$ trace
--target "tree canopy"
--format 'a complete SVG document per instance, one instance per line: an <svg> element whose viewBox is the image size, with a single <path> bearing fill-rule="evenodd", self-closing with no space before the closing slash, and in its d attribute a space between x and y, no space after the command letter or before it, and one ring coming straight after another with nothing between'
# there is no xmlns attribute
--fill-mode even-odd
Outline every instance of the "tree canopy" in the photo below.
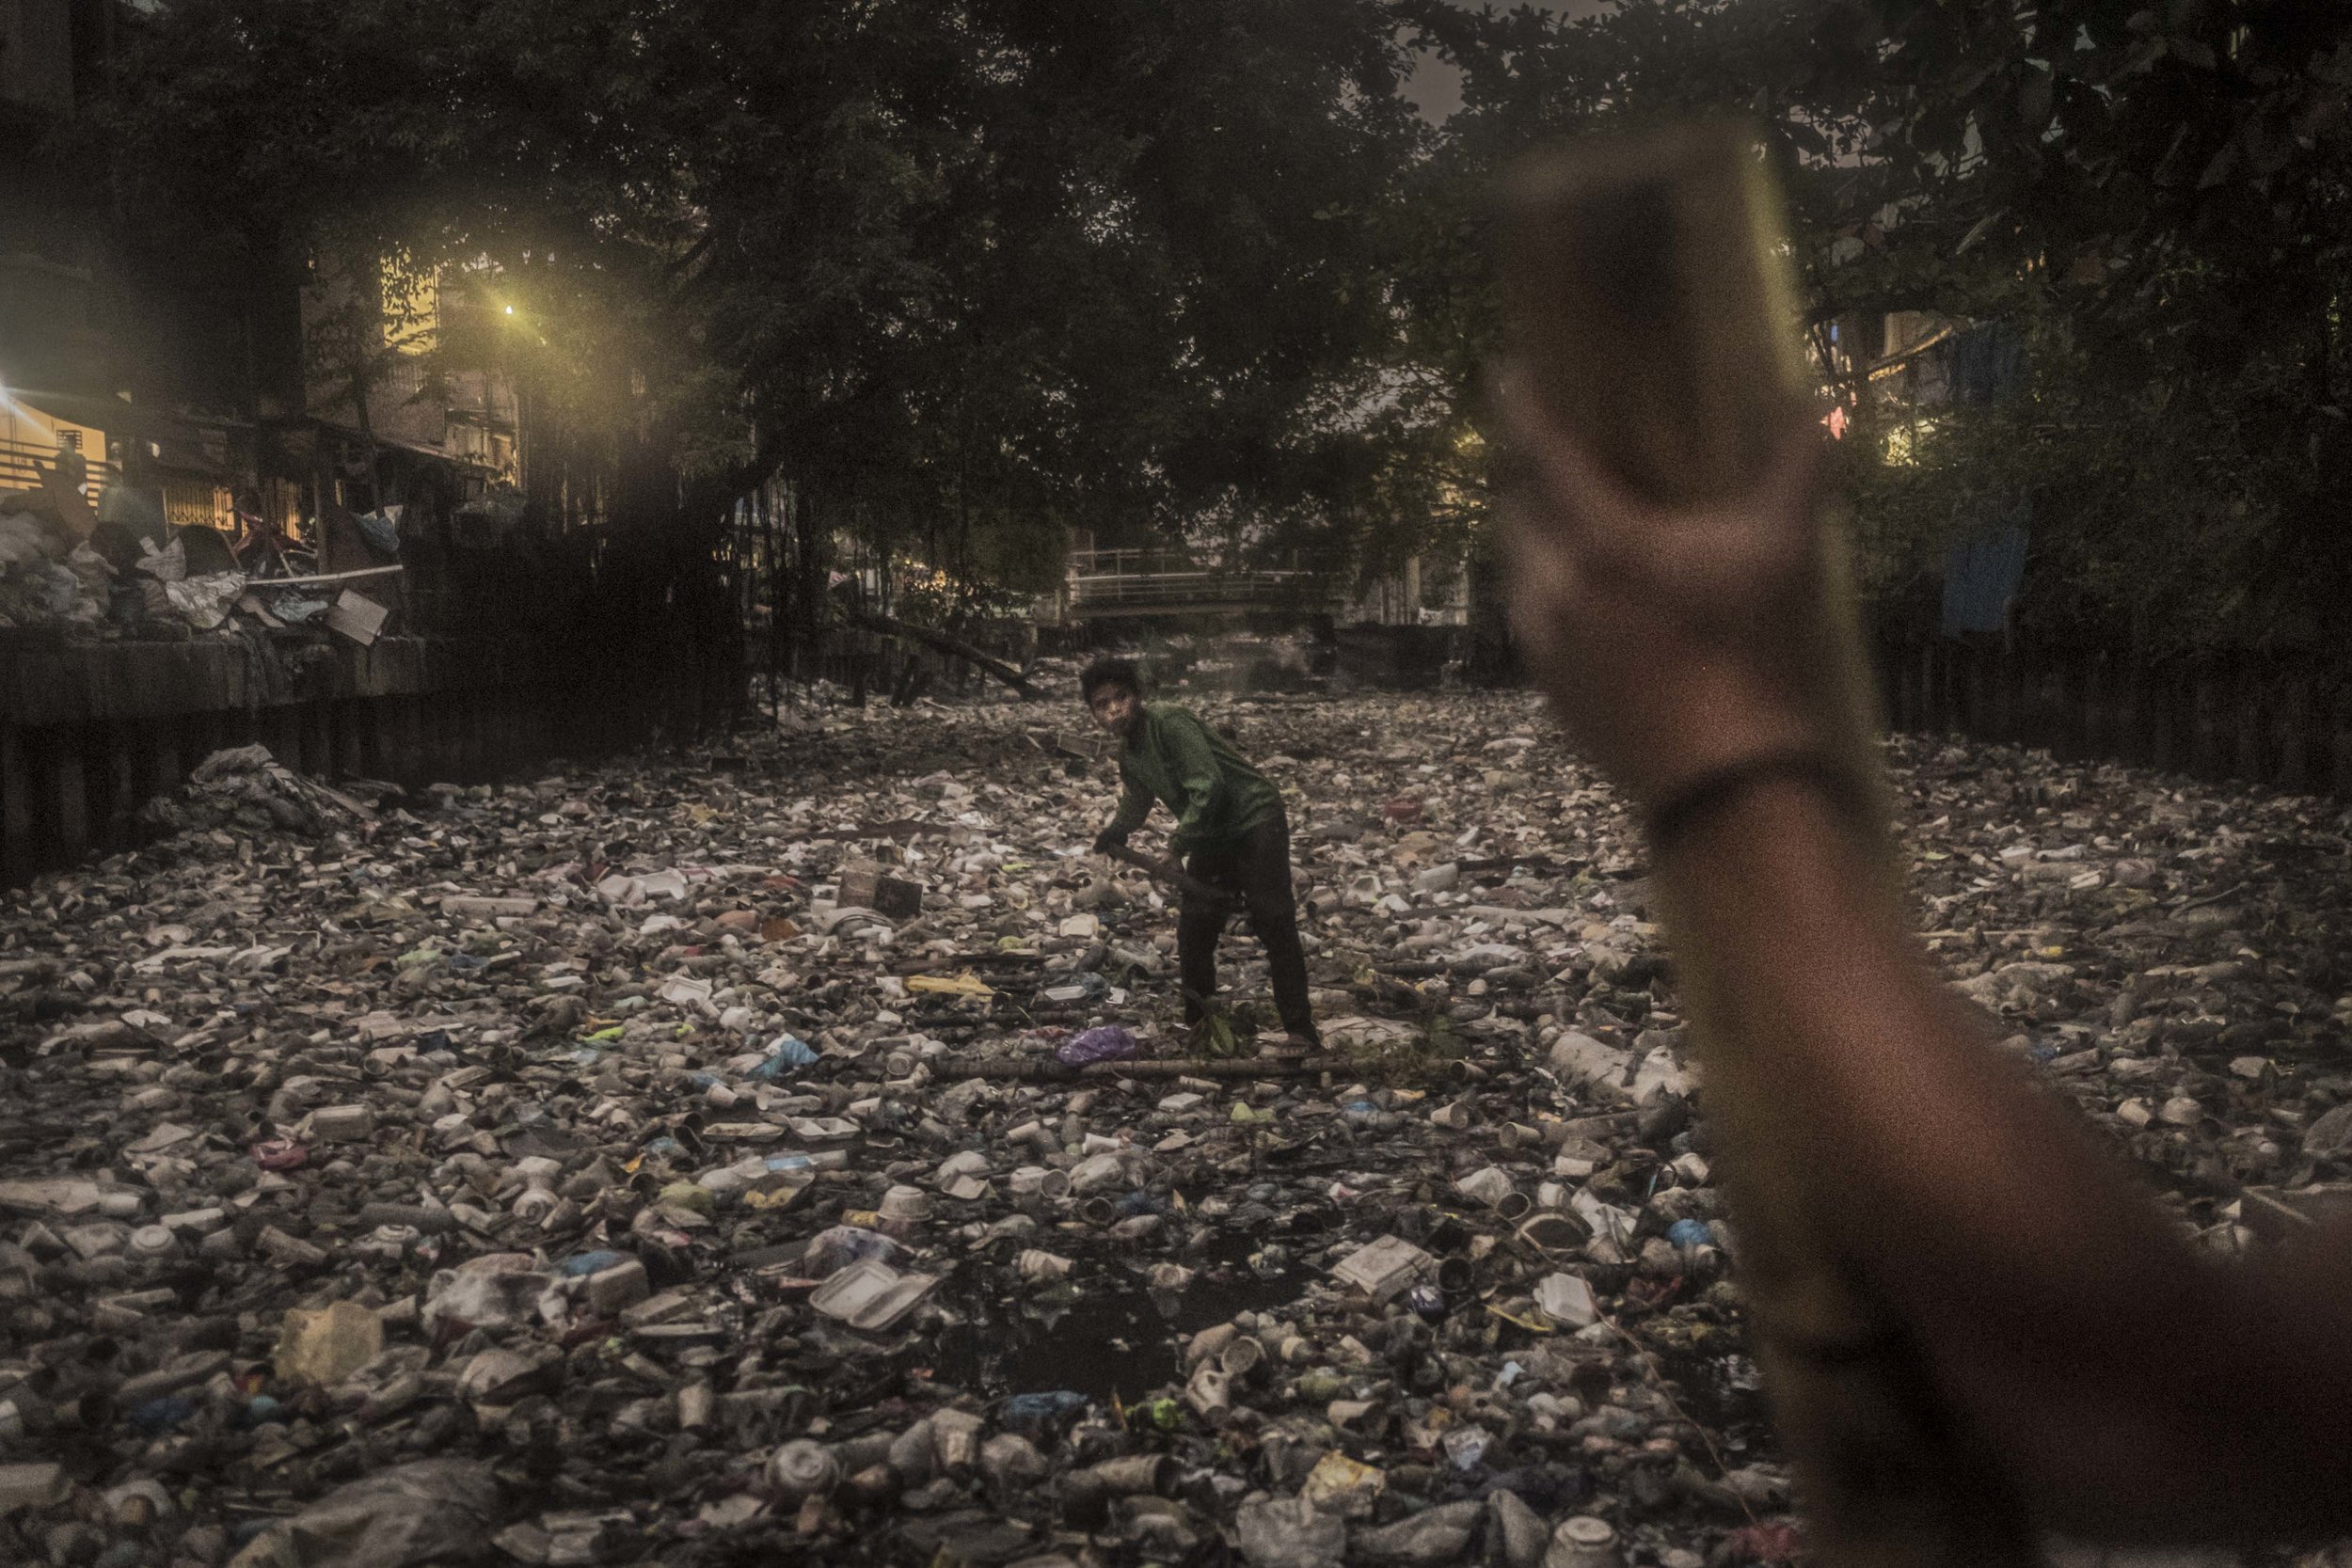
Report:
<svg viewBox="0 0 2352 1568"><path fill-rule="evenodd" d="M1901 309L2001 324L2024 348L2025 389L1995 404L1940 410L1931 434L1890 452L1867 398L1843 456L1873 583L1899 600L1951 537L1991 517L2031 512L2037 541L2022 614L2050 634L2177 653L2217 644L2340 646L2352 572L2342 318L2351 267L2346 197L2352 190L2352 12L2294 4L2063 0L2026 7L1973 0L1627 0L1577 20L1529 8L1468 11L1429 0L1415 14L1466 76L1464 104L1424 178L1423 339L1460 391L1495 344L1490 282L1477 261L1478 185L1535 135L1710 110L1744 113L1759 125L1791 198L1792 235L1813 330Z"/></svg>
<svg viewBox="0 0 2352 1568"><path fill-rule="evenodd" d="M256 255L397 252L487 276L516 317L489 340L535 398L536 479L706 523L764 476L788 478L820 534L840 527L970 577L1041 585L1068 526L1134 540L1216 525L1376 566L1462 537L1484 513L1492 452L1478 390L1498 333L1487 230L1492 177L1545 138L1702 110L1749 116L1785 179L1811 328L1907 309L2004 323L2025 346L2024 391L1996 404L1950 410L1895 453L1865 399L1844 455L1879 585L1899 594L1947 537L2024 499L2038 521L2029 615L2081 635L2330 641L2352 594L2343 346L2352 15L2288 1L1620 0L1592 17L1424 0L833 0L749 8L708 0L160 1L139 19L108 122L122 203L183 228L230 231ZM1436 126L1405 101L1415 50L1461 69L1463 109Z"/></svg>
<svg viewBox="0 0 2352 1568"><path fill-rule="evenodd" d="M116 103L126 168L153 205L230 223L257 251L333 244L495 267L501 297L521 312L515 345L573 427L593 429L738 490L757 474L785 473L818 505L967 555L976 532L1019 526L1161 527L1232 497L1276 508L1329 488L1336 433L1311 418L1393 333L1382 220L1424 129L1396 95L1406 55L1380 0L1210 0L1187 7L1034 0L743 7L703 1L309 6L294 0L167 0L145 23Z"/></svg>

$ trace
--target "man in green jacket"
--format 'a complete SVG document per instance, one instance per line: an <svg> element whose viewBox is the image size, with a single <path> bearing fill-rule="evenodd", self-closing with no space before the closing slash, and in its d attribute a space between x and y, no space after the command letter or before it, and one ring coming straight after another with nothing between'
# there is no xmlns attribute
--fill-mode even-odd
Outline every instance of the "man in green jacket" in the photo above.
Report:
<svg viewBox="0 0 2352 1568"><path fill-rule="evenodd" d="M1156 800L1178 817L1168 846L1198 881L1238 893L1266 951L1276 1005L1293 1049L1319 1049L1321 1039L1312 1021L1291 876L1288 821L1279 791L1216 731L1184 707L1142 702L1140 674L1130 661L1104 658L1089 665L1081 674L1081 695L1097 722L1122 740L1119 757L1123 791L1117 814L1094 842L1098 854L1118 847L1147 819ZM1198 1024L1216 988L1216 951L1230 908L1187 891L1179 903L1179 959L1187 1024Z"/></svg>

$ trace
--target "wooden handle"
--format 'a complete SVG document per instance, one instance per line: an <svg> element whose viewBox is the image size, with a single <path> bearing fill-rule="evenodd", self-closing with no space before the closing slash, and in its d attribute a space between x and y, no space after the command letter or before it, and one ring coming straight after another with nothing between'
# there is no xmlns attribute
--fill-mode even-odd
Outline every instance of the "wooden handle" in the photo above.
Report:
<svg viewBox="0 0 2352 1568"><path fill-rule="evenodd" d="M1233 904L1240 902L1236 895L1195 878L1172 862L1147 855L1121 845L1115 847L1109 851L1113 858L1143 870L1154 879L1184 894L1215 903Z"/></svg>

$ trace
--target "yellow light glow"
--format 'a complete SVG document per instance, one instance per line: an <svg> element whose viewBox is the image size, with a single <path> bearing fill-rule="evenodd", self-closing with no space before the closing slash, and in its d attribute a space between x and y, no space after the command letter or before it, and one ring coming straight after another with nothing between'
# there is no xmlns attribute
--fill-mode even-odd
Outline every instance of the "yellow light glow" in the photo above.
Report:
<svg viewBox="0 0 2352 1568"><path fill-rule="evenodd" d="M386 256L381 265L382 307L387 346L405 355L428 352L434 345L437 332L439 309L439 282L437 270L421 263L402 250Z"/></svg>
<svg viewBox="0 0 2352 1568"><path fill-rule="evenodd" d="M1917 466L1921 460L1922 450L1935 433L1939 421L1933 419L1919 419L1907 425L1897 425L1886 431L1883 443L1884 461L1890 466L1906 467Z"/></svg>
<svg viewBox="0 0 2352 1568"><path fill-rule="evenodd" d="M504 307L504 313L511 316L514 312L514 306L508 305Z"/></svg>

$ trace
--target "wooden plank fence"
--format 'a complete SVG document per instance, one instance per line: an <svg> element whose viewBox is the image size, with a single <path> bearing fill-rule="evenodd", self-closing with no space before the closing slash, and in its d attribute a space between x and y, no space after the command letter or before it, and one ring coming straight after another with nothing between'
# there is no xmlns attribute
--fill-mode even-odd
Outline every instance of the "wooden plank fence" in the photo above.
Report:
<svg viewBox="0 0 2352 1568"><path fill-rule="evenodd" d="M1883 708L1892 728L1905 733L1955 735L2048 750L2060 760L2119 762L2213 782L2233 781L2352 800L2352 695L2343 675L2310 662L2244 651L2198 662L2141 663L2108 651L2002 645L1984 641L1910 637L1882 639L1876 662Z"/></svg>

